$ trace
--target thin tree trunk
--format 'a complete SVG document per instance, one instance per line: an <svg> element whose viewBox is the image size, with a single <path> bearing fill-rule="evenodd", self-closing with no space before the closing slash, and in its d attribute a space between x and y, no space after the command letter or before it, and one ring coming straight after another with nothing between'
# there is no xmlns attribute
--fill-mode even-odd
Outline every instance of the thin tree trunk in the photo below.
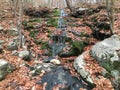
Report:
<svg viewBox="0 0 120 90"><path fill-rule="evenodd" d="M18 25L19 37L19 41L20 39L19 44L19 48L22 48L22 0L19 0L19 16Z"/></svg>
<svg viewBox="0 0 120 90"><path fill-rule="evenodd" d="M11 0L11 5L13 17L16 17L17 16L17 12L16 12L18 4L18 0Z"/></svg>
<svg viewBox="0 0 120 90"><path fill-rule="evenodd" d="M110 14L110 24L111 30L111 34L114 34L114 2L115 1L111 0L111 3L110 8L111 6L110 11L111 9Z"/></svg>
<svg viewBox="0 0 120 90"><path fill-rule="evenodd" d="M114 1L112 0L106 0L106 7L109 19L110 23L110 31L111 35L114 34Z"/></svg>
<svg viewBox="0 0 120 90"><path fill-rule="evenodd" d="M109 2L110 1L106 0L106 9L108 14L108 18L110 16L109 13Z"/></svg>
<svg viewBox="0 0 120 90"><path fill-rule="evenodd" d="M73 11L71 6L69 0L65 0L68 8L69 8L69 9L72 14Z"/></svg>

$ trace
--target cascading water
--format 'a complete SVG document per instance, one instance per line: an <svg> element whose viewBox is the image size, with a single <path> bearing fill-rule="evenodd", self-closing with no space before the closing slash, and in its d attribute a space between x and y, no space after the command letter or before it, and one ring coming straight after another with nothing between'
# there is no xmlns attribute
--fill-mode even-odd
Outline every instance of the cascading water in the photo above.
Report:
<svg viewBox="0 0 120 90"><path fill-rule="evenodd" d="M56 32L62 32L59 34L53 34L52 38L53 42L52 49L52 56L54 57L62 51L64 46L65 46L65 41L66 31L66 27L65 23L63 19L64 16L66 16L66 14L63 9L61 9L60 16L58 20L58 30L57 28Z"/></svg>

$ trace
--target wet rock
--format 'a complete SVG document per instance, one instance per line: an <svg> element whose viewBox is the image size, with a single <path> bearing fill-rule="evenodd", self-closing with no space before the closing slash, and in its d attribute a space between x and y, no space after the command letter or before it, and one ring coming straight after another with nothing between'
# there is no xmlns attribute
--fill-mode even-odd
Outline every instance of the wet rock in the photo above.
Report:
<svg viewBox="0 0 120 90"><path fill-rule="evenodd" d="M61 57L69 57L73 55L71 52L63 52L58 55Z"/></svg>
<svg viewBox="0 0 120 90"><path fill-rule="evenodd" d="M53 59L55 58L52 56L50 57L49 57L45 59L43 59L44 64L45 63L48 63Z"/></svg>
<svg viewBox="0 0 120 90"><path fill-rule="evenodd" d="M16 28L12 28L8 30L7 33L13 36L15 36L19 35L18 29Z"/></svg>
<svg viewBox="0 0 120 90"><path fill-rule="evenodd" d="M27 50L23 50L25 51L20 51L18 56L24 60L29 61L30 61L30 56L31 58L30 52Z"/></svg>
<svg viewBox="0 0 120 90"><path fill-rule="evenodd" d="M4 40L0 40L0 44L4 44L6 42Z"/></svg>
<svg viewBox="0 0 120 90"><path fill-rule="evenodd" d="M89 72L85 69L86 63L84 59L84 55L87 53L85 51L84 53L80 55L80 56L75 59L74 63L74 67L81 76L82 77L86 80L85 81L92 85L94 85L94 83L91 77Z"/></svg>
<svg viewBox="0 0 120 90"><path fill-rule="evenodd" d="M42 63L40 64L36 64L33 68L29 68L31 69L31 74L34 76L38 75L44 71L44 72L48 72L53 70L57 67L53 64L49 63Z"/></svg>
<svg viewBox="0 0 120 90"><path fill-rule="evenodd" d="M7 50L13 51L11 50L17 50L18 48L16 43L12 41L10 42L9 42L7 46Z"/></svg>
<svg viewBox="0 0 120 90"><path fill-rule="evenodd" d="M7 74L8 74L13 71L13 70L12 66L8 63L9 62L3 59L0 59L0 80L3 80Z"/></svg>
<svg viewBox="0 0 120 90"><path fill-rule="evenodd" d="M93 46L93 47L90 52L90 53L100 64L103 68L105 68L108 73L105 74L107 75L103 75L107 77L111 77L111 82L113 82L113 87L114 85L115 89L120 87L120 59L119 55L118 50L120 50L120 36L116 35L115 35L111 36L111 37L104 40L100 42L99 42ZM118 78L116 78L116 76L117 74ZM114 70L115 72L113 72ZM116 75L115 74L116 72Z"/></svg>
<svg viewBox="0 0 120 90"><path fill-rule="evenodd" d="M69 57L73 55L71 49L71 43L70 45L66 44L65 45L63 48L63 51L62 52L58 54L58 56L63 57ZM68 42L70 42L69 40ZM67 40L66 41L67 43Z"/></svg>
<svg viewBox="0 0 120 90"><path fill-rule="evenodd" d="M56 59L52 59L50 62L56 65L57 65L61 64L60 60Z"/></svg>
<svg viewBox="0 0 120 90"><path fill-rule="evenodd" d="M45 90L53 90L54 87L57 86L61 85L63 87L59 87L59 90L80 90L78 89L82 88L86 89L88 87L84 84L83 83L82 79L79 79L70 75L69 71L67 70L63 67L60 66L55 69L49 72L42 77L42 80L37 83L38 84L45 84L43 83L47 82L47 84L45 88Z"/></svg>

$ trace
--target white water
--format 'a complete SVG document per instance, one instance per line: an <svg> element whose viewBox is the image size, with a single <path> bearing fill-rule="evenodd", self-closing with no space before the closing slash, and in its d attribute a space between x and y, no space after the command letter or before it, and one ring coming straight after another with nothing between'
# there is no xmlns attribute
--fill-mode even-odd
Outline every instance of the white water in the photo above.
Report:
<svg viewBox="0 0 120 90"><path fill-rule="evenodd" d="M53 37L53 41L52 50L52 56L54 57L62 51L65 44L66 28L65 25L63 18L65 15L66 17L66 14L63 9L61 9L60 16L58 20L58 29L62 31L63 32L59 35L57 36L59 36L58 39L59 39L56 43L55 38L57 37ZM57 31L56 30L56 32L57 32ZM56 35L57 35L57 34L56 33Z"/></svg>

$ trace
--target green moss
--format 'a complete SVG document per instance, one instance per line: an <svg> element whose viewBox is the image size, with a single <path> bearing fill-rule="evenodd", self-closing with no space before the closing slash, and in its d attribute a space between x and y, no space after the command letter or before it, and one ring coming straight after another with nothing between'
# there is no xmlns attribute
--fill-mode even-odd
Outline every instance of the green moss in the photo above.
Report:
<svg viewBox="0 0 120 90"><path fill-rule="evenodd" d="M21 23L23 24L25 29L34 29L34 25L37 23L41 23L42 21L43 20L36 18L32 18L34 19L29 19L27 22L26 20Z"/></svg>
<svg viewBox="0 0 120 90"><path fill-rule="evenodd" d="M51 25L49 26L57 27L58 21L58 19L56 18L49 18L49 21L48 19L47 24Z"/></svg>
<svg viewBox="0 0 120 90"><path fill-rule="evenodd" d="M116 70L120 71L120 62L115 62L117 61L113 62L112 62L109 60L105 61L100 63L102 67L106 69L110 74L112 70Z"/></svg>
<svg viewBox="0 0 120 90"><path fill-rule="evenodd" d="M42 40L40 39L33 41L38 45L42 44Z"/></svg>
<svg viewBox="0 0 120 90"><path fill-rule="evenodd" d="M84 47L89 44L85 41L74 41L72 44L71 52L75 55L78 55L83 52Z"/></svg>
<svg viewBox="0 0 120 90"><path fill-rule="evenodd" d="M120 73L120 62L114 61L113 64L113 69L118 70Z"/></svg>
<svg viewBox="0 0 120 90"><path fill-rule="evenodd" d="M35 39L36 35L38 32L39 31L30 31L30 36Z"/></svg>
<svg viewBox="0 0 120 90"><path fill-rule="evenodd" d="M52 13L53 16L55 17L60 16L60 10L59 9L55 9Z"/></svg>
<svg viewBox="0 0 120 90"><path fill-rule="evenodd" d="M45 31L49 34L46 36L51 38L52 36L52 31L50 30Z"/></svg>
<svg viewBox="0 0 120 90"><path fill-rule="evenodd" d="M48 42L43 42L42 41L41 46L42 44L41 49L45 49L49 48Z"/></svg>
<svg viewBox="0 0 120 90"><path fill-rule="evenodd" d="M72 43L70 42L72 42L72 38L68 37L65 37L65 41L68 42Z"/></svg>
<svg viewBox="0 0 120 90"><path fill-rule="evenodd" d="M80 33L80 37L88 37L90 36L86 33L82 32Z"/></svg>
<svg viewBox="0 0 120 90"><path fill-rule="evenodd" d="M48 42L42 41L40 38L39 40L35 40L35 42L37 45L41 45L41 49L44 49L49 48Z"/></svg>
<svg viewBox="0 0 120 90"><path fill-rule="evenodd" d="M29 23L25 20L21 23L25 26L27 26L27 23Z"/></svg>
<svg viewBox="0 0 120 90"><path fill-rule="evenodd" d="M80 25L76 24L70 24L71 27L78 27Z"/></svg>
<svg viewBox="0 0 120 90"><path fill-rule="evenodd" d="M36 22L41 23L42 22L41 19L36 18L32 18L31 20L30 18L28 22Z"/></svg>
<svg viewBox="0 0 120 90"><path fill-rule="evenodd" d="M113 70L112 63L111 65L110 61L103 61L105 62L101 62L100 65L104 68L105 68L110 74L111 70Z"/></svg>

